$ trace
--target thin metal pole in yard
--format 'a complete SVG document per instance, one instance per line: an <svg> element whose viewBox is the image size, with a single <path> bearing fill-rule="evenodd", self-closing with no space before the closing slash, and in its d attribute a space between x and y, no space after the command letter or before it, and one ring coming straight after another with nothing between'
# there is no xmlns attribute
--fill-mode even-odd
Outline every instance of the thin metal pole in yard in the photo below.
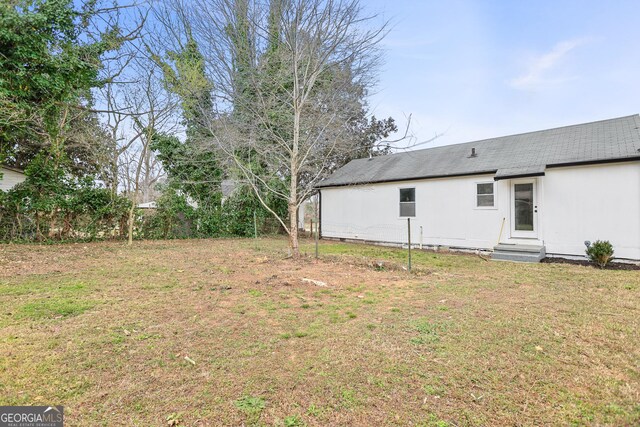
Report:
<svg viewBox="0 0 640 427"><path fill-rule="evenodd" d="M411 227L410 218L407 218L408 230L407 228L408 234L408 271L411 271Z"/></svg>
<svg viewBox="0 0 640 427"><path fill-rule="evenodd" d="M319 221L316 222L315 237L315 258L318 259L319 255L319 242L318 244L319 236Z"/></svg>
<svg viewBox="0 0 640 427"><path fill-rule="evenodd" d="M253 213L254 221L254 236L256 240L258 238L257 227L257 217L255 209Z"/></svg>

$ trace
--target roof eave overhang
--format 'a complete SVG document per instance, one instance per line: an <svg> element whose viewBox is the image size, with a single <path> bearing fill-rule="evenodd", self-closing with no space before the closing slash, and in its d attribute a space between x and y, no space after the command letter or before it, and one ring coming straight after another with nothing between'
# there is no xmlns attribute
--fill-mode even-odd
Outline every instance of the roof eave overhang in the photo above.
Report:
<svg viewBox="0 0 640 427"><path fill-rule="evenodd" d="M436 179L451 178L468 176L481 175L494 174L498 171L494 169L494 170L472 172L466 173L462 173L441 175L425 176L405 178L401 178L382 180L374 180L363 182L333 184L322 185L322 183L313 187L316 189L351 186L356 186L376 184L386 183L401 182L424 180Z"/></svg>
<svg viewBox="0 0 640 427"><path fill-rule="evenodd" d="M0 164L0 169L4 169L19 173L24 174L24 170L22 170L17 168L4 165Z"/></svg>
<svg viewBox="0 0 640 427"><path fill-rule="evenodd" d="M537 172L535 173L530 173L518 174L499 176L494 177L495 182L496 181L508 179L513 179L522 178L533 177L544 176L546 172Z"/></svg>
<svg viewBox="0 0 640 427"><path fill-rule="evenodd" d="M564 167L579 166L583 166L613 163L629 162L636 161L640 161L640 155L638 156L632 156L628 157L607 159L595 160L584 161L566 162L561 163L549 164L545 167L550 168Z"/></svg>

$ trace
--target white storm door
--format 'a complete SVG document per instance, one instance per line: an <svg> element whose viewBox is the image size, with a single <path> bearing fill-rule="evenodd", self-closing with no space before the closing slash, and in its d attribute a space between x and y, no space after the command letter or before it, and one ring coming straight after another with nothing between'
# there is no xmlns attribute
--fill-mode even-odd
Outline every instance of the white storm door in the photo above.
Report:
<svg viewBox="0 0 640 427"><path fill-rule="evenodd" d="M538 212L536 189L536 180L518 180L511 183L511 225L512 237L529 238L538 238L537 212Z"/></svg>

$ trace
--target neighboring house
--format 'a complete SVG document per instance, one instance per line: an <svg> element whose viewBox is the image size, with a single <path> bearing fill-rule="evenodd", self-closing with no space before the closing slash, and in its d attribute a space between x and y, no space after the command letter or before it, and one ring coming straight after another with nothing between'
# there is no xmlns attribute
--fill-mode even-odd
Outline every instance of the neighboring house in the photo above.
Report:
<svg viewBox="0 0 640 427"><path fill-rule="evenodd" d="M153 210L157 209L157 201L148 201L150 202L138 203L137 208L145 210ZM194 200L187 196L186 200L187 204L188 205L193 208L196 209L198 208L198 203ZM182 194L179 191L178 194Z"/></svg>
<svg viewBox="0 0 640 427"><path fill-rule="evenodd" d="M316 225L317 217L317 207L318 199L317 195L313 195L302 202L298 208L298 212L297 216L298 220L298 229L304 231L313 231L315 232L317 224ZM313 225L313 230L310 229Z"/></svg>
<svg viewBox="0 0 640 427"><path fill-rule="evenodd" d="M137 208L142 209L146 209L144 210L151 209L155 209L157 208L157 204L156 201L152 201L148 202L140 203L137 205Z"/></svg>
<svg viewBox="0 0 640 427"><path fill-rule="evenodd" d="M320 183L321 199L321 233L323 237L403 244L407 243L407 218L411 219L412 243L453 248L493 250L497 259L538 260L546 255L557 256L584 256L585 241L608 240L613 244L616 258L640 261L640 115L619 118L546 130L352 161Z"/></svg>
<svg viewBox="0 0 640 427"><path fill-rule="evenodd" d="M229 198L234 195L237 190L241 187L241 183L239 180L229 179L225 179L221 181L221 192L222 194L221 203L224 203Z"/></svg>
<svg viewBox="0 0 640 427"><path fill-rule="evenodd" d="M4 165L0 165L0 191L8 191L16 185L26 180L26 176L22 170L16 168L10 167Z"/></svg>

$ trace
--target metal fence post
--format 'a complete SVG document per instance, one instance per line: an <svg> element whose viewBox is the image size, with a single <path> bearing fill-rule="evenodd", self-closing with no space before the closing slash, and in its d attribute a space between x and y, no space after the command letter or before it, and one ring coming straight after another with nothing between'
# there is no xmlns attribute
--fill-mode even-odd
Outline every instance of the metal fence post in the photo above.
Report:
<svg viewBox="0 0 640 427"><path fill-rule="evenodd" d="M411 227L410 218L407 218L408 230L408 271L411 271Z"/></svg>
<svg viewBox="0 0 640 427"><path fill-rule="evenodd" d="M256 240L258 238L257 227L257 218L255 209L253 213L254 221L254 236Z"/></svg>
<svg viewBox="0 0 640 427"><path fill-rule="evenodd" d="M318 244L319 236L319 221L316 222L315 237L315 258L318 259L319 255L319 242Z"/></svg>

